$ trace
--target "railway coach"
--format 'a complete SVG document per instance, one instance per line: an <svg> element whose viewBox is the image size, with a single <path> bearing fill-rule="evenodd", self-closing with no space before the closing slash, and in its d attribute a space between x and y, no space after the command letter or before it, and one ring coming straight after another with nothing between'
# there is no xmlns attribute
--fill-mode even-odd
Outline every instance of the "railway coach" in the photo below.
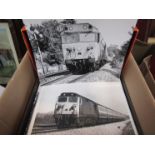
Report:
<svg viewBox="0 0 155 155"><path fill-rule="evenodd" d="M84 126L101 124L114 122L121 121L128 119L128 116L99 104L91 100L76 93L68 92L63 92L65 93L61 93L56 103L54 112L54 116L57 127L60 128L67 127L75 125L79 127L83 127Z"/></svg>

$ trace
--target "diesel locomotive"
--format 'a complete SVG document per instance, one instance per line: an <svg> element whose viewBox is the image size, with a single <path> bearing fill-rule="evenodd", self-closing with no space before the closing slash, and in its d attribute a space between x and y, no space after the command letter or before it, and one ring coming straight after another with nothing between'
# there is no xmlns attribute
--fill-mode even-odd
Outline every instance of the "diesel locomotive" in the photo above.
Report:
<svg viewBox="0 0 155 155"><path fill-rule="evenodd" d="M69 24L65 26L64 30L61 35L62 45L62 49L66 66L70 72L74 73L79 72L86 72L93 71L97 70L107 62L106 51L106 44L97 28L88 23L81 23L77 24Z"/></svg>
<svg viewBox="0 0 155 155"><path fill-rule="evenodd" d="M87 98L75 93L69 92L70 93L63 92L65 93L61 93L56 103L54 112L54 116L57 127L60 128L72 126L82 127L84 126L101 124L114 122L123 121L129 118L128 117L127 115L126 115L106 107L95 102Z"/></svg>

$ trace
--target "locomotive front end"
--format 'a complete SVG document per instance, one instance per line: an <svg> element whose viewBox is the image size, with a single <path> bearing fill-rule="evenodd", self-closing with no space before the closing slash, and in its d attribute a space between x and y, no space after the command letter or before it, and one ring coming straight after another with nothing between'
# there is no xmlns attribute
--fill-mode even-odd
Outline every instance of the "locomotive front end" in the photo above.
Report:
<svg viewBox="0 0 155 155"><path fill-rule="evenodd" d="M79 100L77 96L75 95L77 94L71 93L62 93L58 98L57 102L55 106L54 115L55 121L58 128L63 127L70 126L76 123L77 118L79 114L79 107L78 100Z"/></svg>
<svg viewBox="0 0 155 155"><path fill-rule="evenodd" d="M98 31L94 30L94 27L87 23L82 24L81 22L81 24L77 24L69 25L70 26L66 27L66 31L61 35L62 43L62 49L66 66L71 72L83 72L94 71L95 69L96 62L99 62L102 57L102 52L100 42L100 38L101 40L100 34Z"/></svg>
<svg viewBox="0 0 155 155"><path fill-rule="evenodd" d="M98 51L97 47L95 43L84 43L86 44L80 43L75 43L77 44L67 45L63 45L63 49L65 57L65 61L66 65L69 69L70 70L74 70L72 71L77 70L75 71L84 69L85 71L86 67L85 69L82 67L86 66L84 67L88 66L87 67L94 64L97 58L96 55L97 52L94 51Z"/></svg>

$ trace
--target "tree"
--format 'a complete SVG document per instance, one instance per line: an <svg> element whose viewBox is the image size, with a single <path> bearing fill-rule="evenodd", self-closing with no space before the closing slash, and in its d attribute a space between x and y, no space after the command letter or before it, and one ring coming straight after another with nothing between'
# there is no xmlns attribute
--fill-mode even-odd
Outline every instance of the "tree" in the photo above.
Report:
<svg viewBox="0 0 155 155"><path fill-rule="evenodd" d="M118 45L112 45L114 44L110 45L107 49L108 55L111 57L113 57L119 54L119 52Z"/></svg>
<svg viewBox="0 0 155 155"><path fill-rule="evenodd" d="M130 41L131 40L127 41L121 46L120 54L123 56L125 56L128 50L130 42Z"/></svg>
<svg viewBox="0 0 155 155"><path fill-rule="evenodd" d="M49 54L50 55L55 55L55 56L60 63L62 63L64 59L63 56L62 45L61 38L61 34L63 31L64 26L66 26L66 24L75 24L76 22L76 20L72 19L66 19L60 22L57 20L50 20L42 22L40 25L38 24L31 25L31 27L30 31L34 33L30 34L32 33L29 33L29 37L31 37L31 43L34 52L38 52L38 48L37 50L38 44L41 51L41 52L45 52ZM36 41L33 35L36 31L37 32L36 34L37 38ZM60 31L60 28L62 28L62 31Z"/></svg>
<svg viewBox="0 0 155 155"><path fill-rule="evenodd" d="M61 63L63 62L63 55L62 51L61 38L61 34L58 30L58 26L61 24L56 20L49 20L42 23L41 31L44 37L44 42L43 42L45 46L44 47L44 51L48 52L50 54L54 54L58 61Z"/></svg>

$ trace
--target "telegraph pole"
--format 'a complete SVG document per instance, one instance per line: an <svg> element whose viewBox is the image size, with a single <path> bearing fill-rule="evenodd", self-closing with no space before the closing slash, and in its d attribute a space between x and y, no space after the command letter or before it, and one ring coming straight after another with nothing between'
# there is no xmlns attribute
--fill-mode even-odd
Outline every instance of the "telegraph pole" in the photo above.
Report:
<svg viewBox="0 0 155 155"><path fill-rule="evenodd" d="M44 76L45 76L45 72L44 68L43 63L42 53L39 46L38 40L34 31L34 37L37 42L39 55L40 55L41 63L42 68Z"/></svg>

